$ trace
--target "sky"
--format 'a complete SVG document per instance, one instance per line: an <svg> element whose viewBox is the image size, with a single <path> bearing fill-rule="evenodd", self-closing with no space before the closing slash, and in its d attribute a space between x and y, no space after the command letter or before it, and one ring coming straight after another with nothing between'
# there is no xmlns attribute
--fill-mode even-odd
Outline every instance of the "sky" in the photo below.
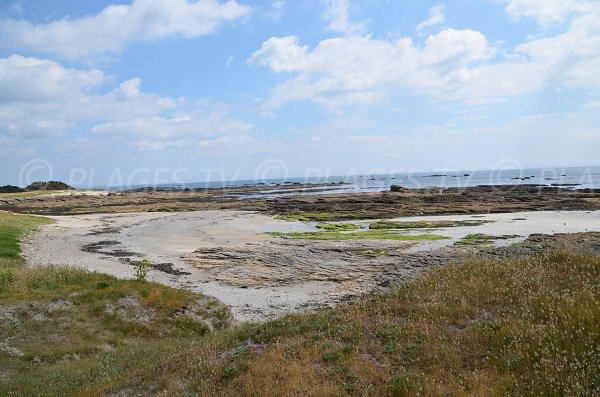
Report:
<svg viewBox="0 0 600 397"><path fill-rule="evenodd" d="M454 1L358 0L255 1L239 0L181 0L83 1L1 0L0 5L0 184L24 185L35 180L59 179L81 187L184 182L426 171L600 165L600 2L596 0L462 0Z"/></svg>

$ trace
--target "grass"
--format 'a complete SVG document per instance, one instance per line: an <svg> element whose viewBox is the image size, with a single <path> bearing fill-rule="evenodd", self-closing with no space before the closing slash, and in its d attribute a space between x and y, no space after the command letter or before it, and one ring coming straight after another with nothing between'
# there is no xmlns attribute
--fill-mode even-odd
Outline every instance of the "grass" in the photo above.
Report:
<svg viewBox="0 0 600 397"><path fill-rule="evenodd" d="M19 237L24 234L33 230L43 224L52 222L47 218L30 216L8 213L4 212L0 212L0 258L15 260L19 260L20 256Z"/></svg>
<svg viewBox="0 0 600 397"><path fill-rule="evenodd" d="M241 396L283 395L288 396L491 396L514 395L573 396L597 395L599 391L600 339L600 260L598 256L558 251L544 255L498 261L474 258L427 272L423 277L395 288L391 292L313 314L292 315L262 324L245 324L201 337L186 339L138 339L113 352L103 352L71 362L23 366L5 386L34 395L69 395L96 396L119 392L142 395Z"/></svg>
<svg viewBox="0 0 600 397"><path fill-rule="evenodd" d="M433 234L422 234L416 235L400 234L396 232L388 230L369 230L350 232L345 232L334 229L332 230L324 230L313 232L273 232L267 233L273 236L288 239L321 240L387 240L410 241L438 240L448 238L444 236Z"/></svg>
<svg viewBox="0 0 600 397"><path fill-rule="evenodd" d="M194 379L192 391L200 395L228 396L295 395L449 396L475 395L481 396L518 395L571 396L596 395L600 390L598 367L600 360L600 261L597 256L555 252L544 256L498 261L475 259L433 271L417 281L403 285L390 293L317 314L291 316L258 326L245 326L228 333L229 340L215 346L219 352L251 340L255 347L244 354L219 361L219 354L205 356L206 366L190 377ZM168 389L167 393L176 394L182 390ZM225 368L227 376L220 376Z"/></svg>

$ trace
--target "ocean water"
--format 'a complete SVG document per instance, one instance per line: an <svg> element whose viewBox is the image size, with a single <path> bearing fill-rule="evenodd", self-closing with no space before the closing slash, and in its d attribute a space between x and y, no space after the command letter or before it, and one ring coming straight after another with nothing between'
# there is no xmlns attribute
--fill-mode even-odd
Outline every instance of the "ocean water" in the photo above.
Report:
<svg viewBox="0 0 600 397"><path fill-rule="evenodd" d="M531 184L553 186L559 186L567 189L600 188L600 166L592 167L512 169L496 170L455 171L360 175L275 179L226 181L211 181L194 183L158 185L153 187L166 188L213 188L234 187L258 185L273 187L258 193L244 194L240 198L260 197L273 198L295 195L318 194L328 194L387 191L391 185L399 185L406 188L451 187L466 187L486 185L508 185ZM295 192L286 191L285 187L294 183L327 184L335 183L340 185L326 187L318 186L305 188Z"/></svg>

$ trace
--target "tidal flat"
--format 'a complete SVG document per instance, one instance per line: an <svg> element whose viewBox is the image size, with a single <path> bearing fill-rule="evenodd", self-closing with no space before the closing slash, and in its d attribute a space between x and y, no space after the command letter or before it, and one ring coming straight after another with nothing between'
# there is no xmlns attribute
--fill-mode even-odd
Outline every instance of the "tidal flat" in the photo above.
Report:
<svg viewBox="0 0 600 397"><path fill-rule="evenodd" d="M237 321L263 321L287 313L330 306L347 299L380 291L388 285L414 277L422 269L451 261L463 251L478 246L508 246L522 242L530 235L600 231L600 211L547 211L500 214L405 217L386 220L388 229L380 228L383 221L369 220L354 223L340 222L286 221L265 213L233 210L209 210L205 211L74 215L50 217L55 222L42 227L23 242L23 255L31 265L66 264L123 278L133 278L135 264L146 259L152 264L148 276L149 280L215 297L230 307ZM368 225L379 225L371 230Z"/></svg>

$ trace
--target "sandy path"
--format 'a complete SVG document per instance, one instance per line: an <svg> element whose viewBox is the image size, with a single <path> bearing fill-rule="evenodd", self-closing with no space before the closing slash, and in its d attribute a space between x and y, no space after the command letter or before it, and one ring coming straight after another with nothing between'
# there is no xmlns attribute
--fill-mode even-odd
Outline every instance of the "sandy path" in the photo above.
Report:
<svg viewBox="0 0 600 397"><path fill-rule="evenodd" d="M154 264L167 264L167 268L149 270L149 280L210 295L229 305L238 320L262 320L304 308L331 304L344 297L366 293L385 283L382 277L401 278L423 266L416 255L427 255L471 233L522 236L511 240L499 240L497 244L507 244L524 239L531 233L568 233L600 230L600 212L529 212L502 214L399 218L403 221L479 219L493 221L482 225L436 229L435 233L451 237L446 240L416 244L394 241L355 241L333 242L289 241L267 235L266 231L314 231L315 223L285 222L266 215L251 212L219 210L181 213L100 214L54 217L56 223L45 226L23 243L24 255L32 265L59 264L77 266L123 278L133 278L134 270L129 261L148 259ZM364 256L364 251L385 250L389 255L378 257Z"/></svg>

